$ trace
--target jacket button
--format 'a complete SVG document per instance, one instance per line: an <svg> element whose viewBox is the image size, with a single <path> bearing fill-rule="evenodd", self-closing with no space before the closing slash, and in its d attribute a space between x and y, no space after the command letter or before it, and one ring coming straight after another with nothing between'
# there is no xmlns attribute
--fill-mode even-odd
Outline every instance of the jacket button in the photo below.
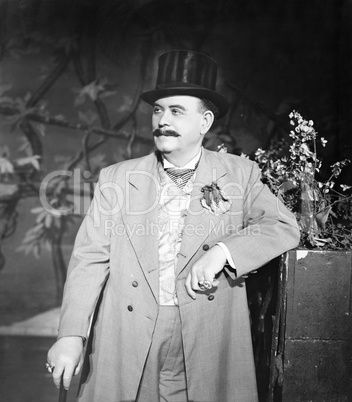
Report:
<svg viewBox="0 0 352 402"><path fill-rule="evenodd" d="M128 305L127 309L128 307L128 311L132 312L133 311L133 307L130 305Z"/></svg>
<svg viewBox="0 0 352 402"><path fill-rule="evenodd" d="M203 246L203 250L205 251L209 250L209 246L210 245L206 244L204 245Z"/></svg>
<svg viewBox="0 0 352 402"><path fill-rule="evenodd" d="M214 299L214 295L209 295L208 298L209 301L212 301Z"/></svg>
<svg viewBox="0 0 352 402"><path fill-rule="evenodd" d="M133 287L138 287L138 282L137 281L133 281L132 284Z"/></svg>

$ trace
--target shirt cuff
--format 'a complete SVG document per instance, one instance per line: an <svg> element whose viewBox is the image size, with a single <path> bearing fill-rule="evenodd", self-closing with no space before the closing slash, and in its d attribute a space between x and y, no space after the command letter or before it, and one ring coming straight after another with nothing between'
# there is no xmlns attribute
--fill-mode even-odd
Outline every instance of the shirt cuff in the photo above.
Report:
<svg viewBox="0 0 352 402"><path fill-rule="evenodd" d="M231 255L227 247L224 243L220 242L216 243L216 245L219 245L221 247L225 254L226 258L228 262L231 267L231 268L236 269L236 267Z"/></svg>

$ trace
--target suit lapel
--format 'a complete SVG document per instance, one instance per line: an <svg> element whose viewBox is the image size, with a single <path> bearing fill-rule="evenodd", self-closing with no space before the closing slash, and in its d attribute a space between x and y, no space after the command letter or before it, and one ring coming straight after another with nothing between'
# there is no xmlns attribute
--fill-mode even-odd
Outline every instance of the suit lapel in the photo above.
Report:
<svg viewBox="0 0 352 402"><path fill-rule="evenodd" d="M216 226L221 219L221 215L216 216L212 214L202 206L200 201L203 195L201 188L206 185L210 185L215 180L220 187L226 182L226 170L222 163L213 155L203 148L201 160L200 160L194 185L191 197L191 201L186 221L176 272L177 275L185 268L187 264Z"/></svg>
<svg viewBox="0 0 352 402"><path fill-rule="evenodd" d="M149 155L129 174L126 186L126 213L123 218L127 233L146 279L157 301L158 300L159 286L158 225L159 180L157 159L154 155ZM191 201L187 217L176 271L176 276L182 271L222 218L221 214L217 216L212 214L202 206L200 201L203 195L201 189L204 185L209 185L216 180L221 189L226 183L226 169L217 157L203 148L201 159L197 170L197 174L191 196Z"/></svg>
<svg viewBox="0 0 352 402"><path fill-rule="evenodd" d="M158 259L158 212L159 190L159 182L157 166L157 160L155 155L149 155L141 164L136 167L133 172L129 172L126 184L126 212L123 219L127 233L146 279L157 301L158 299L159 280Z"/></svg>

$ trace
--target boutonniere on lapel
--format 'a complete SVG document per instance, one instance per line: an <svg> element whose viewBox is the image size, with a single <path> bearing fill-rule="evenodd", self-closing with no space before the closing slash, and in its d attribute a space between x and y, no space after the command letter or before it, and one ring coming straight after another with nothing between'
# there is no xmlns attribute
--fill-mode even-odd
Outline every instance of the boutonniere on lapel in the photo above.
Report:
<svg viewBox="0 0 352 402"><path fill-rule="evenodd" d="M217 181L213 181L210 185L204 185L201 189L203 196L200 201L203 207L209 210L213 215L217 216L224 213L228 211L231 205L231 203L227 197L217 184Z"/></svg>

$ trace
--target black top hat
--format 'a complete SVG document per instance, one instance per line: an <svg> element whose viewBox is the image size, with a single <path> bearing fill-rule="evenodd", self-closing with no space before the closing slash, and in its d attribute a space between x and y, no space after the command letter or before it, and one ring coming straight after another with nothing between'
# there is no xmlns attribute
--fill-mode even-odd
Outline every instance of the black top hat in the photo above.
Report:
<svg viewBox="0 0 352 402"><path fill-rule="evenodd" d="M184 50L177 50L164 53L159 58L159 67L156 87L154 90L143 93L140 97L152 106L156 100L166 97L181 95L187 95L209 100L217 106L219 110L218 118L225 116L228 110L228 104L224 97L215 90L217 71L217 65L215 61L202 53Z"/></svg>

